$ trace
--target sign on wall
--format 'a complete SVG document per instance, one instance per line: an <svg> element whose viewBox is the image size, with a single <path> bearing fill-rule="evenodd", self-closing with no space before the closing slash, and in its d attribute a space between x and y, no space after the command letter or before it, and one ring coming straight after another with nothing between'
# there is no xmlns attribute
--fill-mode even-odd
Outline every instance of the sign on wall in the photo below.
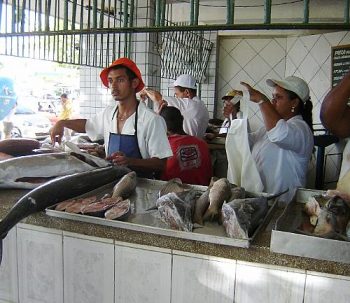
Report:
<svg viewBox="0 0 350 303"><path fill-rule="evenodd" d="M332 47L332 51L331 56L332 60L331 73L332 87L336 86L342 79L345 74L350 70L350 45L341 45L343 46L338 46Z"/></svg>

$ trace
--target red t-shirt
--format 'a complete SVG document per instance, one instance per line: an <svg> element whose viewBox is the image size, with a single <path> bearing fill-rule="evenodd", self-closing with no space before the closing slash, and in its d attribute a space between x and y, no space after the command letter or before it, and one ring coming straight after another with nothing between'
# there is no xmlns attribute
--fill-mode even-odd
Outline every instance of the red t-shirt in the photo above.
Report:
<svg viewBox="0 0 350 303"><path fill-rule="evenodd" d="M167 164L161 179L164 180L169 180L173 178L180 178L183 183L204 185L208 185L212 176L212 168L209 150L206 142L196 137L187 135L172 135L168 137L173 153L173 156L167 159Z"/></svg>

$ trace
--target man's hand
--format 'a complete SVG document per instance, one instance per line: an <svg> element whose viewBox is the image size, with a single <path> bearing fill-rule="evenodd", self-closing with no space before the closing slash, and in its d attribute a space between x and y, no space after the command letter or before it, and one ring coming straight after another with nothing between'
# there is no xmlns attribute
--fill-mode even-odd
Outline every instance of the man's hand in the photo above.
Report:
<svg viewBox="0 0 350 303"><path fill-rule="evenodd" d="M140 96L144 94L145 94L153 101L158 103L158 104L162 103L163 99L161 94L157 91L147 88L144 88L140 94Z"/></svg>
<svg viewBox="0 0 350 303"><path fill-rule="evenodd" d="M232 103L233 102L227 101L224 102L223 114L225 118L230 118L231 113L232 115L232 117L236 117L237 111L235 107Z"/></svg>
<svg viewBox="0 0 350 303"><path fill-rule="evenodd" d="M113 153L109 156L106 159L112 162L113 164L121 166L128 166L130 161L128 157L126 157L124 153L119 151L114 153Z"/></svg>
<svg viewBox="0 0 350 303"><path fill-rule="evenodd" d="M54 145L56 141L57 142L60 144L61 143L64 131L64 127L63 122L64 124L63 120L58 120L55 125L50 129L50 133L51 141L52 145Z"/></svg>

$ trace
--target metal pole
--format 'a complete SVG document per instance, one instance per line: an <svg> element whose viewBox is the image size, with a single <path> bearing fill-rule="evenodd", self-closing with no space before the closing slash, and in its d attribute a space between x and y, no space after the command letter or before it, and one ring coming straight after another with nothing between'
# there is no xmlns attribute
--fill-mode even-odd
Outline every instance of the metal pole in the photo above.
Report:
<svg viewBox="0 0 350 303"><path fill-rule="evenodd" d="M310 23L309 22L309 0L304 0L304 21L302 21L306 24Z"/></svg>
<svg viewBox="0 0 350 303"><path fill-rule="evenodd" d="M345 0L344 16L344 22L348 24L349 22L349 9L350 3L349 5L350 1L349 0Z"/></svg>
<svg viewBox="0 0 350 303"><path fill-rule="evenodd" d="M156 27L160 26L161 12L161 0L156 0L156 5L155 9L156 7L155 18L155 25Z"/></svg>
<svg viewBox="0 0 350 303"><path fill-rule="evenodd" d="M271 22L271 0L265 0L264 9L264 24L270 24Z"/></svg>
<svg viewBox="0 0 350 303"><path fill-rule="evenodd" d="M227 0L227 11L226 24L233 24L234 22L234 9L235 3L234 5L234 0Z"/></svg>

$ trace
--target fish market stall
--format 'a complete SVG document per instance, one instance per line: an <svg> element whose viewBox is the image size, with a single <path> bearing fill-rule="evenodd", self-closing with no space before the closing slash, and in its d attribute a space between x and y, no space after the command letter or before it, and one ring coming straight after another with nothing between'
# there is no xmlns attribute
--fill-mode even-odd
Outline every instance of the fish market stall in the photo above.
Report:
<svg viewBox="0 0 350 303"><path fill-rule="evenodd" d="M48 207L46 212L35 213L22 220L9 234L3 244L3 260L0 270L0 298L10 298L14 302L19 302L16 298L16 292L23 299L28 299L29 293L22 279L27 276L32 276L36 284L45 285L49 279L56 281L51 288L41 288L42 295L51 298L50 302L59 301L52 298L65 295L67 300L73 292L84 284L103 283L105 291L102 295L120 293L125 302L132 302L130 291L126 292L125 282L135 286L132 295L139 294L139 300L145 295L153 298L153 302L170 302L170 295L173 303L182 301L173 299L175 295L183 292L189 294L196 290L201 284L203 295L210 293L215 288L215 298L209 296L200 302L208 302L232 302L240 292L246 291L248 295L252 290L244 279L254 279L254 289L268 282L274 292L279 291L287 296L290 291L297 293L302 288L302 299L307 296L308 287L314 277L321 279L331 279L333 288L336 293L338 282L345 290L350 280L350 265L346 263L290 255L270 251L271 232L276 222L284 211L272 204L267 219L254 236L237 244L236 239L226 237L223 227L214 222L203 228L194 228L193 232L180 231L169 229L159 217L157 210L146 210L154 205L161 181L140 179L135 193L129 197L134 215L130 215L128 221L110 220L82 214L71 214ZM20 189L6 189L0 191L0 217L4 218L12 206L29 191ZM202 283L200 276L209 274L224 282L219 289L208 281ZM82 196L101 195L111 192L113 185L109 184ZM145 203L134 204L133 199L138 196L147 198L140 199ZM210 231L211 225L217 227L214 236ZM190 278L189 273L199 275L196 279ZM196 190L205 191L206 187L198 186ZM235 300L235 302L254 302L251 300ZM282 275L285 283L279 283ZM99 300L103 302L113 302L108 300ZM164 293L164 288L170 291ZM181 272L185 275L182 279ZM320 290L316 287L315 292Z"/></svg>

